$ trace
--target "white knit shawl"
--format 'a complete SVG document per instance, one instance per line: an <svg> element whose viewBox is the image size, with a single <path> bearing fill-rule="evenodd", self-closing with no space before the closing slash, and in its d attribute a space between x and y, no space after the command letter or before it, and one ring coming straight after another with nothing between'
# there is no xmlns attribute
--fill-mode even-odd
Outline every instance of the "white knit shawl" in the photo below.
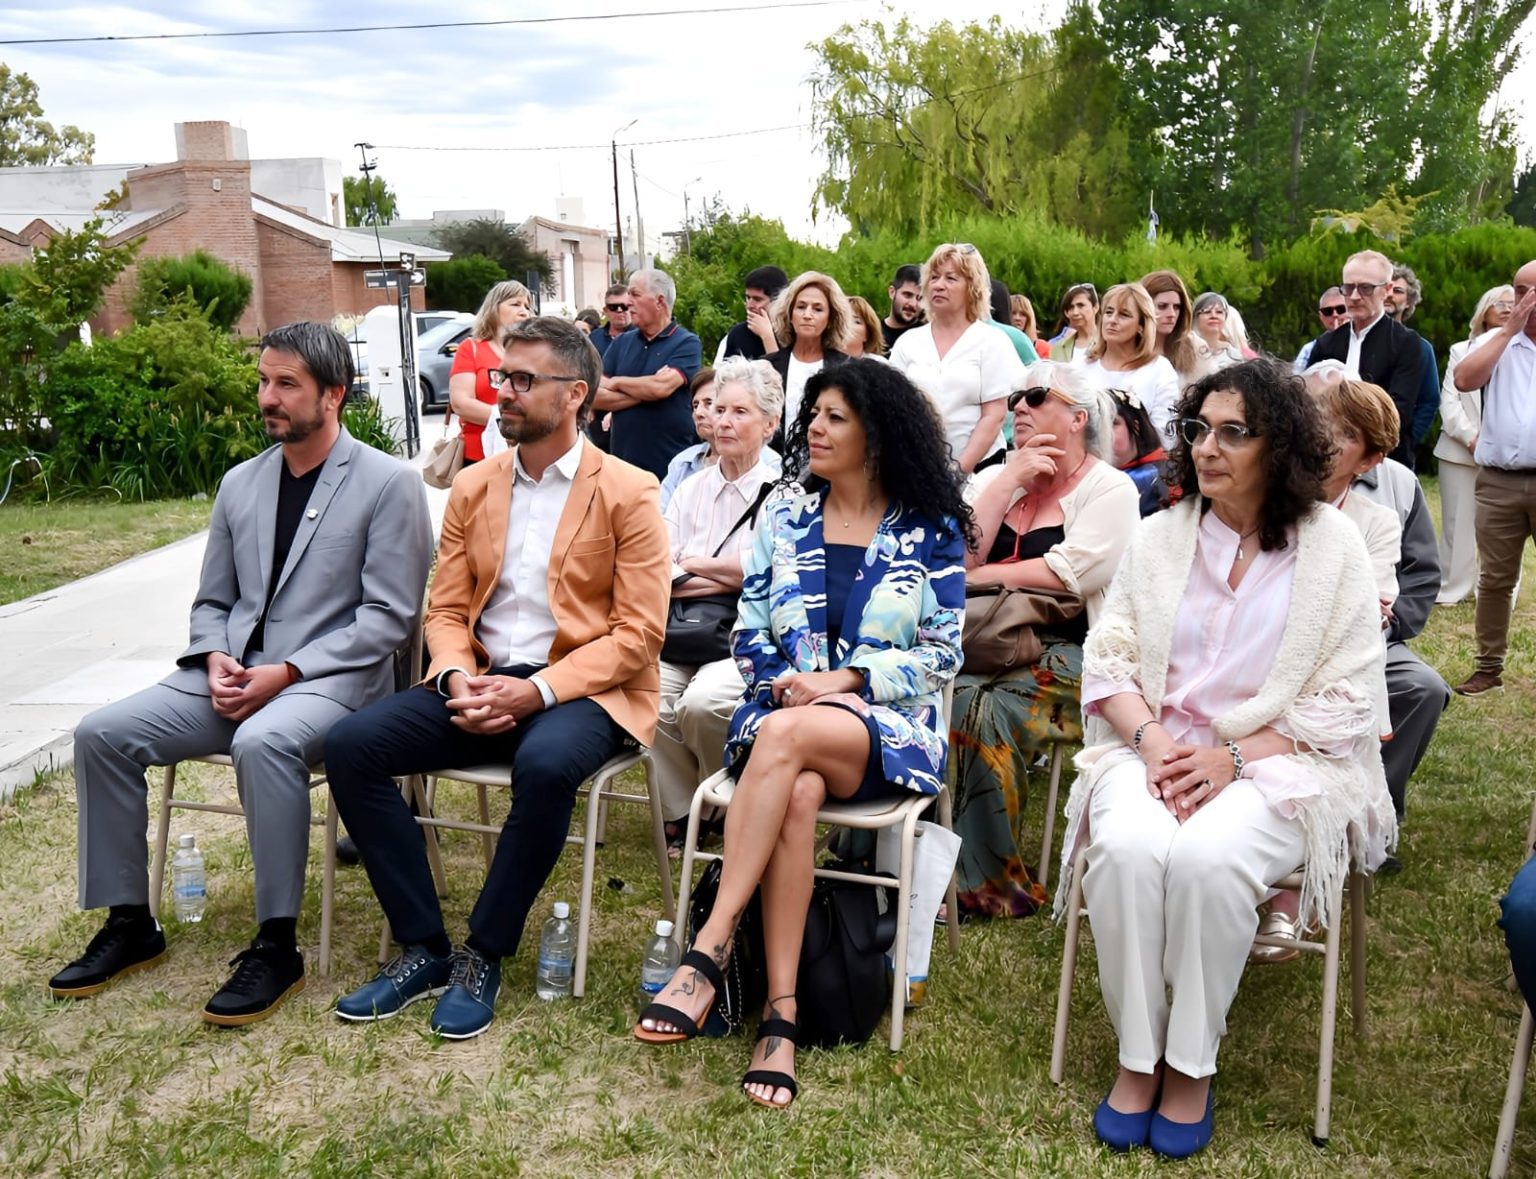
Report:
<svg viewBox="0 0 1536 1179"><path fill-rule="evenodd" d="M1383 773L1376 711L1385 673L1376 588L1363 538L1354 524L1328 505L1319 505L1297 525L1296 561L1285 632L1268 677L1257 695L1212 723L1219 740L1239 740L1282 718L1300 745L1314 749L1348 743L1349 753L1339 759L1302 751L1286 754L1319 783L1319 793L1292 800L1305 833L1305 881L1301 911L1328 926L1337 890L1353 861L1368 872L1376 869L1397 840L1396 820ZM1162 710L1174 623L1193 565L1201 516L1199 495L1143 521L1124 557L1084 648L1084 674L1137 684L1155 716ZM1068 802L1061 879L1056 900L1057 916L1064 910L1074 852L1084 832L1088 800L1105 766L1105 755L1126 747L1102 716L1085 718L1085 746L1074 761L1078 771Z"/></svg>

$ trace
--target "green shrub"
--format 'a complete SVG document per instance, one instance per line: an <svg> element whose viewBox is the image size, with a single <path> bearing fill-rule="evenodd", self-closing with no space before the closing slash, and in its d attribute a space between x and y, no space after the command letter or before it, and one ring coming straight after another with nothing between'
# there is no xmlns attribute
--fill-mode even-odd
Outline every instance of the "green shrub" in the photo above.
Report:
<svg viewBox="0 0 1536 1179"><path fill-rule="evenodd" d="M198 248L193 253L178 257L156 257L145 259L138 267L135 290L129 302L129 310L137 321L143 322L164 314L170 304L178 298L188 297L215 326L226 332L233 331L249 303L253 288L252 277Z"/></svg>
<svg viewBox="0 0 1536 1179"><path fill-rule="evenodd" d="M490 287L508 277L502 267L493 259L480 255L470 255L428 265L426 272L426 298L428 309L477 312Z"/></svg>

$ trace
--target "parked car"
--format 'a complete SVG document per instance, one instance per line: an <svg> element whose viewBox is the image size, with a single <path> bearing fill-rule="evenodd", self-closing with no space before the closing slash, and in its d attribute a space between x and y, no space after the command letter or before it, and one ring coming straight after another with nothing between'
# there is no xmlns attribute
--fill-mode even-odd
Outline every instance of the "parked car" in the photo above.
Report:
<svg viewBox="0 0 1536 1179"><path fill-rule="evenodd" d="M352 384L352 398L373 395L369 382L369 326L366 319L359 319L343 334L352 349L352 366L356 374ZM476 317L467 312L412 312L412 321L416 328L416 364L421 364L426 334L447 324L473 324ZM447 384L441 397L447 400Z"/></svg>
<svg viewBox="0 0 1536 1179"><path fill-rule="evenodd" d="M473 317L466 317L466 321L445 323L419 336L417 344L417 379L422 413L447 408L449 396L449 377L455 353L461 344L469 337L473 324Z"/></svg>

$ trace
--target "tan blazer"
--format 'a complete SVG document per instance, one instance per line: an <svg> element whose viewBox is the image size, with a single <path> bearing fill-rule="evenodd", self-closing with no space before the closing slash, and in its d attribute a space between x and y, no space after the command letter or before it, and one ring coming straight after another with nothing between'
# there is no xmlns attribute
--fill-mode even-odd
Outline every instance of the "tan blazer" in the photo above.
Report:
<svg viewBox="0 0 1536 1179"><path fill-rule="evenodd" d="M561 702L590 696L624 730L644 745L651 742L659 713L659 659L670 595L670 544L659 506L659 486L654 476L587 444L556 532L549 571L548 593L557 631L542 678ZM486 672L490 657L476 635L477 621L500 579L513 486L513 449L465 469L454 481L444 516L424 632L431 659L428 683L453 666Z"/></svg>

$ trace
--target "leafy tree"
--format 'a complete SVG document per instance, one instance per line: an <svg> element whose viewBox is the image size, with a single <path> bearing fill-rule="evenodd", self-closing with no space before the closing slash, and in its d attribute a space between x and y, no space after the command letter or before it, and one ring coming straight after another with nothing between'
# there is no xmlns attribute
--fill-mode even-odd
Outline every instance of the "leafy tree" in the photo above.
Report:
<svg viewBox="0 0 1536 1179"><path fill-rule="evenodd" d="M1507 213L1517 226L1536 228L1536 163L1532 163L1516 180L1513 195L1507 207Z"/></svg>
<svg viewBox="0 0 1536 1179"><path fill-rule="evenodd" d="M232 331L249 303L253 288L252 277L198 248L193 253L179 257L158 257L147 259L138 266L135 290L128 304L129 310L136 320L143 321L162 313L172 301L186 296L202 311L213 325L226 332Z"/></svg>
<svg viewBox="0 0 1536 1179"><path fill-rule="evenodd" d="M1261 258L1268 244L1300 235L1316 208L1364 208L1394 184L1410 195L1434 196L1439 209L1456 210L1463 220L1498 206L1487 180L1508 157L1508 122L1498 115L1485 122L1481 112L1513 63L1516 34L1536 0L1359 0L1347 5L1318 0L1100 0L1103 36L1125 80L1137 148L1149 177L1155 181L1164 222L1189 232L1223 236L1236 228L1246 235L1252 255Z"/></svg>
<svg viewBox="0 0 1536 1179"><path fill-rule="evenodd" d="M975 213L1015 214L1028 210L1045 212L1065 224L1118 237L1135 219L1129 138L1120 115L1119 80L1105 50L1090 34L1094 17L1088 4L1079 0L1065 24L1049 37L1008 28L999 18L958 28L946 21L922 31L903 18L890 28L881 20L846 26L817 46L816 124L828 147L829 165L817 188L816 205L843 213L859 232L887 229L902 233L922 232L943 219Z"/></svg>
<svg viewBox="0 0 1536 1179"><path fill-rule="evenodd" d="M516 228L499 219L480 218L466 222L450 224L437 230L433 236L438 247L451 251L458 258L475 255L491 259L500 266L505 276L524 281L527 274L535 273L546 289L552 289L552 267L547 255L532 248Z"/></svg>
<svg viewBox="0 0 1536 1179"><path fill-rule="evenodd" d="M488 289L496 283L505 280L508 275L497 262L490 258L478 255L467 255L447 261L428 264L426 271L426 298L428 307L435 310L477 311Z"/></svg>
<svg viewBox="0 0 1536 1179"><path fill-rule="evenodd" d="M91 163L94 149L94 136L73 126L56 129L44 119L36 85L27 74L14 72L5 63L0 63L0 167Z"/></svg>
<svg viewBox="0 0 1536 1179"><path fill-rule="evenodd" d="M367 177L343 176L343 198L346 224L350 226L373 225L376 208L379 225L388 225L397 218L397 198L382 176L372 175Z"/></svg>

